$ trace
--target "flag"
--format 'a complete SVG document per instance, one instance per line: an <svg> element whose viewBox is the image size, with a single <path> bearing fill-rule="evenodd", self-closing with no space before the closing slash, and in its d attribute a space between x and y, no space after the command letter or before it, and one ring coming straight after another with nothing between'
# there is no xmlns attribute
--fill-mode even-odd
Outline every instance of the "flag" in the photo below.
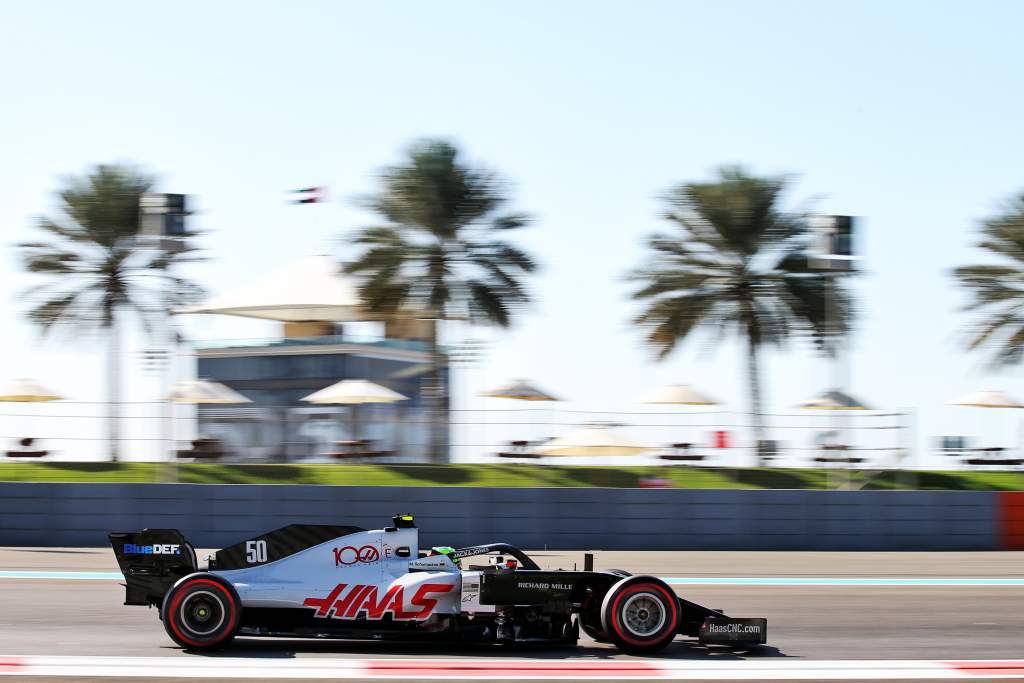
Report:
<svg viewBox="0 0 1024 683"><path fill-rule="evenodd" d="M309 187L289 191L289 203L296 204L320 203L324 201L325 188L321 187Z"/></svg>

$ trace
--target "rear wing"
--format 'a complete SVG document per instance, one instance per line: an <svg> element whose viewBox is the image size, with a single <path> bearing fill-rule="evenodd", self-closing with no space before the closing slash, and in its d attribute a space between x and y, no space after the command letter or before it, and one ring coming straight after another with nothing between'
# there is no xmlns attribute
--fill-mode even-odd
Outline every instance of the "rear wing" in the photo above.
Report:
<svg viewBox="0 0 1024 683"><path fill-rule="evenodd" d="M181 577L196 572L198 567L195 549L177 529L145 529L138 532L113 532L108 535L120 569L125 578L126 596L125 605L160 605L165 594Z"/></svg>

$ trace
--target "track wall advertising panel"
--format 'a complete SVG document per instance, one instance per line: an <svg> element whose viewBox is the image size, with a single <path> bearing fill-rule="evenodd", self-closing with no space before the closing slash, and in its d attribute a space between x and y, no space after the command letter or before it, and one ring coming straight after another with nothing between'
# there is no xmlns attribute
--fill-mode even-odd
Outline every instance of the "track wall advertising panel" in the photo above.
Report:
<svg viewBox="0 0 1024 683"><path fill-rule="evenodd" d="M467 545L500 540L527 548L587 549L742 550L969 550L1024 549L1024 492L721 490L557 488L371 487L255 485L0 483L0 546L103 546L108 531L127 531L145 528L178 528L198 547L222 547L288 523L348 524L379 529L397 512L415 513L424 545Z"/></svg>

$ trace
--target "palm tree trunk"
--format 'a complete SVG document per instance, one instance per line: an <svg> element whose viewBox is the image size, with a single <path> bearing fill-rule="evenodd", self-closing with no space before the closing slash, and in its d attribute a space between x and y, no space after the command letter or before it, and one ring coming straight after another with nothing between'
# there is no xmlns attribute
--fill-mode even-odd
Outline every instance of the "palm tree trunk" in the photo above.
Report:
<svg viewBox="0 0 1024 683"><path fill-rule="evenodd" d="M445 415L444 404L446 393L442 363L442 355L439 351L437 321L435 321L434 328L431 334L429 352L431 369L429 373L428 391L426 404L429 434L428 445L429 450L428 457L431 462L445 464L449 461L448 447L444 422Z"/></svg>
<svg viewBox="0 0 1024 683"><path fill-rule="evenodd" d="M758 467L766 464L762 450L762 443L764 439L764 428L762 410L761 384L760 380L758 350L756 343L748 340L748 380L750 391L750 410L751 424L755 446L755 451Z"/></svg>
<svg viewBox="0 0 1024 683"><path fill-rule="evenodd" d="M108 361L107 408L107 424L108 444L111 460L116 463L119 459L119 450L120 440L119 436L121 400L120 389L120 364L121 360L120 343L120 332L115 311L110 316L108 347Z"/></svg>

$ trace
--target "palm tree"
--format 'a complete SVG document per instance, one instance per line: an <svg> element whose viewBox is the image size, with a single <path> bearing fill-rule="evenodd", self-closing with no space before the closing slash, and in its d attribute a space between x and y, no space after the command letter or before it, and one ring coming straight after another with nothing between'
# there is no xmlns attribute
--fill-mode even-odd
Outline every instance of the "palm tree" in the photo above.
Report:
<svg viewBox="0 0 1024 683"><path fill-rule="evenodd" d="M530 219L526 214L504 211L508 202L506 186L492 171L463 164L457 149L445 140L424 140L410 147L406 161L382 171L379 191L365 199L365 205L383 218L384 224L361 228L351 241L360 253L345 264L346 272L362 276L358 289L365 306L372 312L393 316L407 314L436 321L459 319L508 327L515 311L530 301L522 277L536 270L536 263L526 252L504 239L505 232L526 226ZM443 461L447 459L440 427L442 360L437 350L435 327L431 348L430 395L431 457Z"/></svg>
<svg viewBox="0 0 1024 683"><path fill-rule="evenodd" d="M44 240L19 244L23 265L29 272L47 276L47 281L26 293L32 304L27 316L45 335L59 326L76 333L100 330L108 337L107 428L111 457L115 462L119 456L120 383L119 368L121 360L119 319L124 312L133 311L139 314L144 327L150 330L150 321L159 314L193 299L198 293L198 288L186 279L172 275L171 264L189 259L192 249L186 243L171 251L157 246L143 246L136 238L139 231L139 203L141 195L152 188L153 178L131 167L122 165L99 165L85 174L67 178L57 194L59 213L52 217L38 217L37 226L44 234Z"/></svg>
<svg viewBox="0 0 1024 683"><path fill-rule="evenodd" d="M745 338L751 421L756 442L761 445L764 435L761 382L759 375L759 353L764 346L781 345L796 332L815 337L819 346L834 353L836 340L847 330L849 301L842 289L809 270L804 250L809 236L805 214L781 212L779 202L790 181L784 177L755 177L739 167L722 167L713 182L689 182L676 187L665 195L665 219L673 223L674 233L652 235L647 242L651 253L648 262L629 277L641 287L632 295L646 306L633 322L646 329L646 340L661 361L681 342L699 329L709 333L715 343L731 333Z"/></svg>
<svg viewBox="0 0 1024 683"><path fill-rule="evenodd" d="M965 309L976 314L966 343L969 349L988 347L992 350L991 364L996 367L1017 364L1024 358L1024 192L1005 203L1001 214L984 220L981 225L981 241L976 245L992 258L992 263L961 267L954 270L953 275L971 298Z"/></svg>

